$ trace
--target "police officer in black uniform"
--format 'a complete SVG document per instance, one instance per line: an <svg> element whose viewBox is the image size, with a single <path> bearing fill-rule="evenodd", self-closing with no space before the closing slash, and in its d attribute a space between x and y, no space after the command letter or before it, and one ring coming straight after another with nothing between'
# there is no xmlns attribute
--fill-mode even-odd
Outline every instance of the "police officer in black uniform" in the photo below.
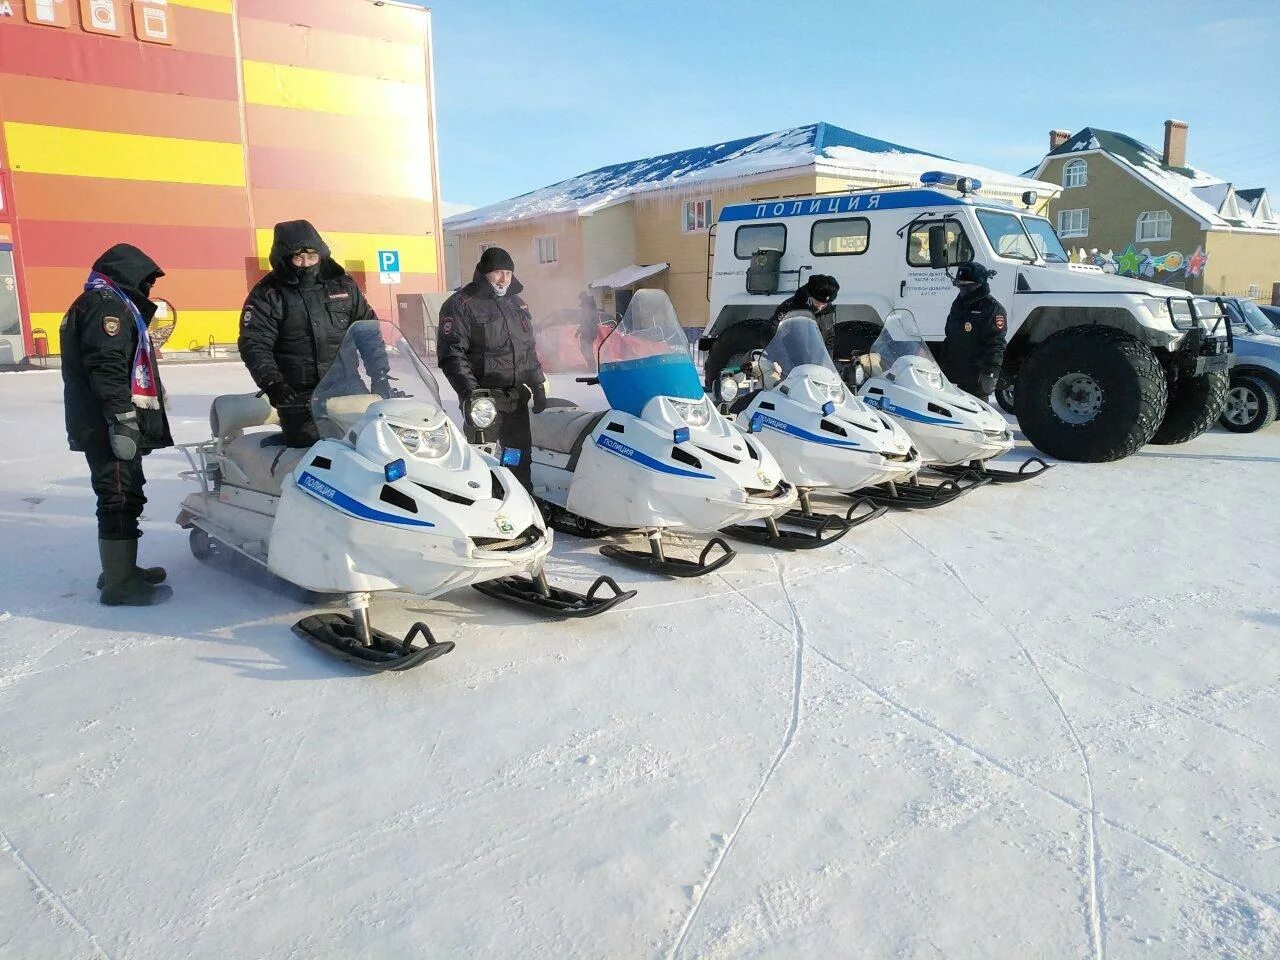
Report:
<svg viewBox="0 0 1280 960"><path fill-rule="evenodd" d="M708 392L714 392L724 369L754 351L766 347L773 337L782 318L791 312L806 311L814 315L830 353L834 334L835 309L833 305L839 290L839 283L833 276L814 274L789 297L780 304L769 319L754 318L735 324L715 339L704 364L704 383Z"/></svg>
<svg viewBox="0 0 1280 960"><path fill-rule="evenodd" d="M952 305L945 327L944 354L945 371L949 379L962 389L984 400L994 392L1002 365L1006 345L1007 315L1005 309L991 294L988 282L990 271L980 263L974 262L958 266L953 284L960 290Z"/></svg>
<svg viewBox="0 0 1280 960"><path fill-rule="evenodd" d="M520 463L511 469L526 489L532 489L530 458L532 448L528 407L538 414L546 407L545 378L536 350L535 333L529 308L519 295L524 287L514 275L514 261L506 251L495 246L485 249L473 273L473 280L447 299L440 309L438 332L438 362L466 412L475 390L489 390L498 412L498 420L488 430L496 430L498 443L506 450L520 450ZM466 425L468 439L475 443L482 432L468 421Z"/></svg>
<svg viewBox="0 0 1280 960"><path fill-rule="evenodd" d="M317 230L306 219L276 223L270 256L271 272L254 286L244 304L238 343L240 355L254 380L277 410L287 446L308 447L317 441L318 435L310 404L312 392L338 356L350 324L378 319L351 276L336 262ZM375 325L357 339L358 352L370 374L372 391L385 398L391 395L385 346Z"/></svg>
<svg viewBox="0 0 1280 960"><path fill-rule="evenodd" d="M97 502L98 545L102 571L98 584L102 604L139 606L156 604L173 595L162 567L138 568L139 518L146 502L142 458L145 453L173 445L156 363L145 330L158 308L149 298L153 285L164 273L148 255L132 245L119 244L106 251L93 265L88 285L63 317L60 334L66 425L70 449L85 453Z"/></svg>

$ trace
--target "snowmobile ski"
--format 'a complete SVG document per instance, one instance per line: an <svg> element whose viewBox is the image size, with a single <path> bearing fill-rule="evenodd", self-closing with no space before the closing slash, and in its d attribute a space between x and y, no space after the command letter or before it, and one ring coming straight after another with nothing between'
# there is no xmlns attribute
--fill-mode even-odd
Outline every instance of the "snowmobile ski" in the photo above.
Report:
<svg viewBox="0 0 1280 960"><path fill-rule="evenodd" d="M340 613L326 613L309 616L293 625L293 632L323 652L361 669L372 672L398 672L407 670L451 652L456 645L450 641L437 641L423 622L416 622L402 641L370 625L366 606L353 608L353 616ZM416 646L413 641L420 635L426 646Z"/></svg>
<svg viewBox="0 0 1280 960"><path fill-rule="evenodd" d="M848 496L867 499L876 505L899 509L923 509L934 508L951 502L979 487L990 483L991 479L978 476L967 468L964 473L954 478L945 480L938 484L924 484L914 477L911 483L902 484L888 483L864 489Z"/></svg>
<svg viewBox="0 0 1280 960"><path fill-rule="evenodd" d="M721 532L736 539L784 550L814 549L836 542L852 529L838 515L828 515L810 532L793 531L780 527L776 518L765 518L763 525L737 524L722 528ZM790 513L779 519L788 521Z"/></svg>
<svg viewBox="0 0 1280 960"><path fill-rule="evenodd" d="M885 514L888 508L875 503L867 497L859 496L844 514L831 514L815 511L811 507L792 510L781 519L787 524L817 529L821 528L829 519L836 520L851 529L873 520ZM867 512L857 516L855 514L861 507L867 507ZM802 503L809 499L804 495Z"/></svg>
<svg viewBox="0 0 1280 960"><path fill-rule="evenodd" d="M646 572L675 577L688 578L706 575L722 568L736 556L736 552L721 537L712 538L706 543L697 560L667 556L662 540L662 530L655 530L647 534L650 545L649 551L627 549L617 544L605 544L600 549L601 555ZM712 560L708 560L713 548L723 551L722 555Z"/></svg>
<svg viewBox="0 0 1280 960"><path fill-rule="evenodd" d="M1039 476L1054 466L1037 456L1032 456L1022 463L1017 470L992 469L983 462L975 462L966 467L962 465L950 467L930 467L929 469L952 476L961 477L971 473L998 484L1022 482ZM1038 465L1039 469L1032 469Z"/></svg>
<svg viewBox="0 0 1280 960"><path fill-rule="evenodd" d="M510 576L473 584L474 589L494 599L519 605L555 618L583 618L598 615L637 595L635 590L623 591L613 579L606 575L598 577L589 590L584 594L549 585L544 571L532 576ZM597 596L606 585L611 590L612 596Z"/></svg>

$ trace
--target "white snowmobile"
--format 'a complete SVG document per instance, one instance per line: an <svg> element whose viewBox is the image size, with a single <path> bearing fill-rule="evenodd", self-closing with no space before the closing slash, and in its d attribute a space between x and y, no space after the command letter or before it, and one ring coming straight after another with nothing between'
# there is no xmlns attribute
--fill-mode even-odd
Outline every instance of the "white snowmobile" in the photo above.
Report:
<svg viewBox="0 0 1280 960"><path fill-rule="evenodd" d="M532 468L534 488L549 522L557 529L579 536L598 537L615 532L641 530L649 540L649 550L630 550L613 543L601 547L601 554L647 571L685 577L702 575L723 567L736 554L720 537L709 541L696 561L667 555L662 538L668 531L705 535L739 522L762 519L770 523L793 508L797 497L772 455L759 441L744 435L718 412L705 394L689 350L687 337L665 292L639 289L621 322L605 337L598 350L598 376L577 378L579 382L601 385L609 405L608 410L587 410L562 402L531 418L533 447ZM713 549L722 554L709 562Z"/></svg>
<svg viewBox="0 0 1280 960"><path fill-rule="evenodd" d="M863 488L883 483L909 481L920 470L921 460L906 432L890 418L870 408L843 385L813 314L799 310L783 316L769 345L749 356L740 373L725 375L717 389L741 428L757 435L779 462L787 479L797 486L801 507L784 517L786 522L833 532L833 540L855 526L880 516L886 511L859 493ZM847 494L857 500L843 515L814 512L812 497L816 494ZM754 527L760 537L769 531Z"/></svg>
<svg viewBox="0 0 1280 960"><path fill-rule="evenodd" d="M387 343L377 322L353 323L335 361L312 394L311 407L321 439L308 449L286 447L279 431L244 431L279 422L268 400L256 394L217 396L210 411L212 439L183 446L202 490L187 496L176 522L190 531L191 550L201 561L216 562L237 554L309 592L345 595L351 614L325 613L303 618L293 630L321 649L369 670L404 670L448 652L454 644L436 641L421 622L401 641L371 626L368 611L371 592L392 591L430 598L465 585L483 586L487 594L559 616L589 616L628 598L609 577L600 577L586 596L549 586L542 569L553 542L531 497L499 462L471 448L445 413L433 375L394 327ZM596 596L608 584L614 596Z"/></svg>
<svg viewBox="0 0 1280 960"><path fill-rule="evenodd" d="M869 354L859 360L859 374L868 374L858 389L862 400L898 421L910 436L926 467L955 477L935 487L886 485L870 495L879 502L897 506L933 506L990 482L1007 482L1030 479L1049 467L1040 457L1031 457L1015 472L986 469L986 460L1008 453L1014 446L1013 436L1003 416L990 405L955 386L946 378L918 329L913 314L904 308L891 311Z"/></svg>

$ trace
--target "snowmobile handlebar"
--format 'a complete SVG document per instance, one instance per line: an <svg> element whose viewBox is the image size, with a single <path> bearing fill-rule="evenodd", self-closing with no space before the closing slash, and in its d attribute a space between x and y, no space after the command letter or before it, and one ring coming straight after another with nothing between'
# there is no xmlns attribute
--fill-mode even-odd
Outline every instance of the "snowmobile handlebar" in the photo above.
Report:
<svg viewBox="0 0 1280 960"><path fill-rule="evenodd" d="M600 381L598 376L588 376L586 377L576 377L575 382L591 385L598 385Z"/></svg>

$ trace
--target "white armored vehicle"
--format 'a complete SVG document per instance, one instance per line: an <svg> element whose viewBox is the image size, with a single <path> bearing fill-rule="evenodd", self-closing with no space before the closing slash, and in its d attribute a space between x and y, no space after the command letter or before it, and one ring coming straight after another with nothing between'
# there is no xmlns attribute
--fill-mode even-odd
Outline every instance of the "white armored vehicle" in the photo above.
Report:
<svg viewBox="0 0 1280 960"><path fill-rule="evenodd" d="M1008 345L1000 388L1013 396L1021 429L1037 448L1059 459L1099 462L1125 458L1146 443L1182 443L1199 435L1223 412L1231 350L1230 334L1217 303L1175 289L1106 274L1098 267L1072 264L1048 220L1032 211L1036 195L1024 194L1025 210L979 196L977 180L938 172L922 174L922 186L753 201L724 207L712 232L709 278L710 320L700 345L707 350L716 337L741 321L771 316L778 303L813 274L832 274L840 283L832 351L839 367L866 353L893 309L911 310L925 339L938 351L952 299L951 267L976 260L992 270L991 292L1007 309Z"/></svg>

